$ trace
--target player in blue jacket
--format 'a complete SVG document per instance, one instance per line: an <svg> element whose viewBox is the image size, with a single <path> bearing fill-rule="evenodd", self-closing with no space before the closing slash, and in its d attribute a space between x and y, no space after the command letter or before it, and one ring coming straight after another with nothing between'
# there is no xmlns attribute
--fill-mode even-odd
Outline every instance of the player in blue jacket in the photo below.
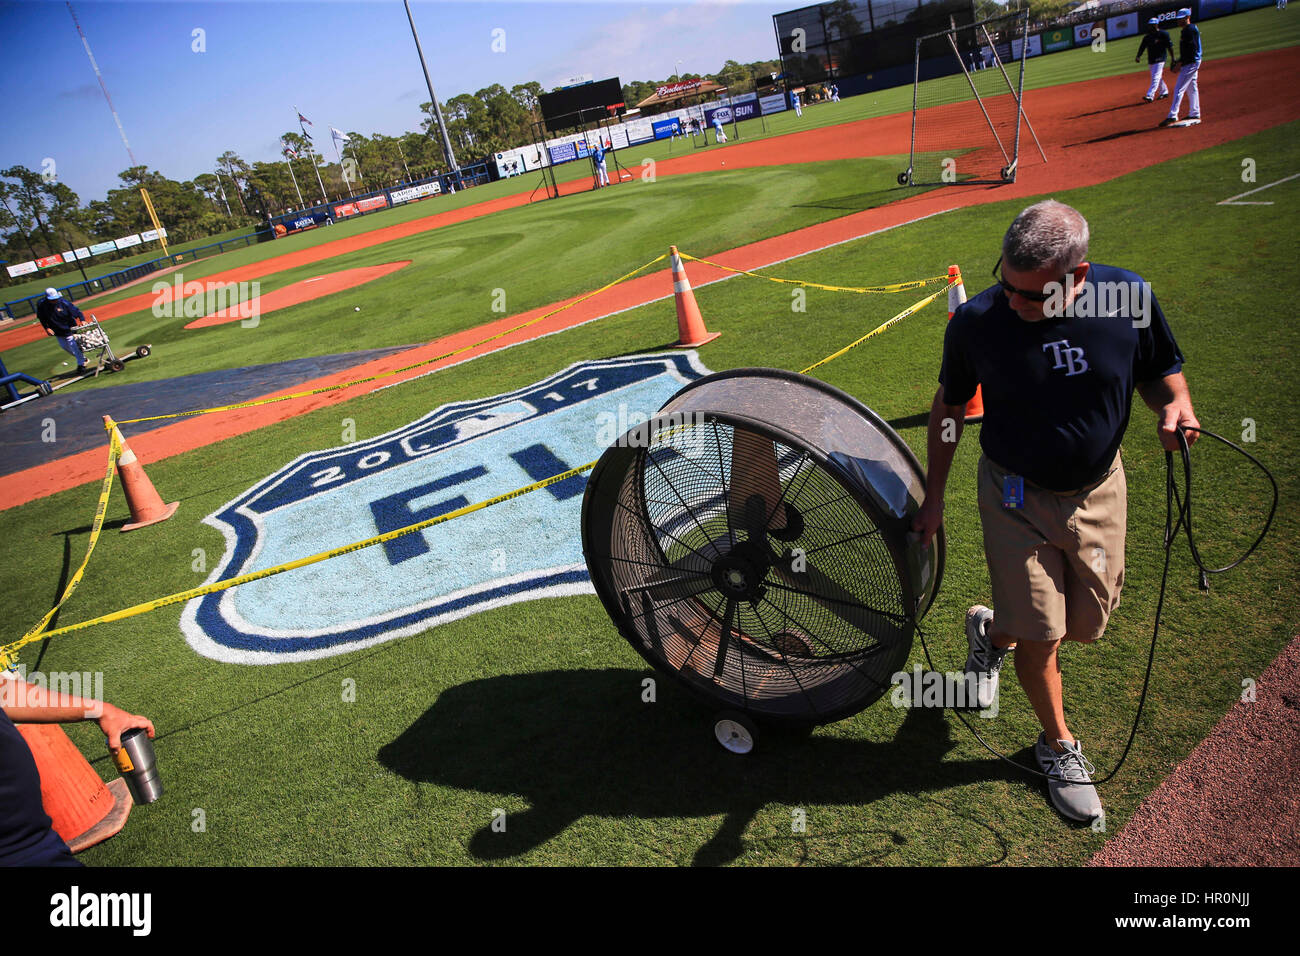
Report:
<svg viewBox="0 0 1300 956"><path fill-rule="evenodd" d="M83 313L70 301L62 297L53 287L46 289L46 296L38 302L36 309L37 318L48 334L55 337L61 347L77 361L77 373L85 371L86 359L80 346L72 335L73 327L83 321Z"/></svg>
<svg viewBox="0 0 1300 956"><path fill-rule="evenodd" d="M1183 26L1180 36L1179 71L1172 102L1170 113L1159 125L1163 127L1177 124L1179 110L1184 94L1188 97L1189 110L1187 119L1183 125L1195 125L1201 122L1198 80L1198 74L1202 56L1202 46L1198 28L1191 23L1192 16L1191 9L1186 7L1179 10L1177 15Z"/></svg>
<svg viewBox="0 0 1300 956"><path fill-rule="evenodd" d="M1169 96L1169 89L1163 78L1163 73L1168 56L1172 53L1172 40L1166 31L1159 29L1159 20L1151 17L1148 21L1148 29L1140 45L1134 62L1139 62L1143 51L1147 52L1150 71L1150 85L1142 101L1150 103L1157 97L1157 91L1161 99Z"/></svg>

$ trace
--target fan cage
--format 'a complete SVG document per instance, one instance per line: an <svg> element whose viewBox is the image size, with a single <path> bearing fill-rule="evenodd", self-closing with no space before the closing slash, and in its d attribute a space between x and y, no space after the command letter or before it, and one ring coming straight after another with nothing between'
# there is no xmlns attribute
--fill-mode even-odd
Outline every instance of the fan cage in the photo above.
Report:
<svg viewBox="0 0 1300 956"><path fill-rule="evenodd" d="M734 370L690 385L667 403L659 416L631 431L605 454L592 475L584 505L584 547L597 592L622 634L647 661L715 704L774 722L823 723L850 716L882 696L910 653L915 618L929 606L942 572L942 537L933 545L934 565L919 577L906 540L916 501L901 514L889 512L851 468L779 426L744 415L690 409L682 396L701 384L762 370ZM815 380L780 372L803 389L810 382L842 404L847 399L878 433L901 447L918 476L921 468L904 443L865 406ZM780 494L759 495L763 507L748 513L736 493L746 476L775 465Z"/></svg>

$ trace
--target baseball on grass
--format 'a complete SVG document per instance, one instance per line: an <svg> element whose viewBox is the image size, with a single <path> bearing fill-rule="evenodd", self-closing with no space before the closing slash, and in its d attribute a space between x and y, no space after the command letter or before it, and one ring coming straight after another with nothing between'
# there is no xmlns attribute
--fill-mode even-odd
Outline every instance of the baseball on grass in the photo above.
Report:
<svg viewBox="0 0 1300 956"><path fill-rule="evenodd" d="M361 311L360 307L354 307L354 311L358 311L357 312Z"/></svg>

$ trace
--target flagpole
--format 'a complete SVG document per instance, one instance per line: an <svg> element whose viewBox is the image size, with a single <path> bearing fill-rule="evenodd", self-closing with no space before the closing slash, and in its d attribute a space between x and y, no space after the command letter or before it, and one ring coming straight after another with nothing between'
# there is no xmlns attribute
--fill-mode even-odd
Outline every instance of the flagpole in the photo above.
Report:
<svg viewBox="0 0 1300 956"><path fill-rule="evenodd" d="M397 146L402 159L403 165L407 175L407 181L411 182L411 174L405 158L404 151L401 146L400 140L397 141Z"/></svg>
<svg viewBox="0 0 1300 956"><path fill-rule="evenodd" d="M300 190L296 181L296 176L293 171L290 158L286 155L285 157L287 165L291 174L291 178L294 184L296 192L299 198L300 208L305 207L305 201L304 201Z"/></svg>
<svg viewBox="0 0 1300 956"><path fill-rule="evenodd" d="M321 192L322 200L322 204L328 204L328 199L325 192L321 178L318 165L315 160L314 145L312 139L305 129L302 124L305 118L299 109L295 106L294 108L299 120L301 133L309 145L308 150Z"/></svg>

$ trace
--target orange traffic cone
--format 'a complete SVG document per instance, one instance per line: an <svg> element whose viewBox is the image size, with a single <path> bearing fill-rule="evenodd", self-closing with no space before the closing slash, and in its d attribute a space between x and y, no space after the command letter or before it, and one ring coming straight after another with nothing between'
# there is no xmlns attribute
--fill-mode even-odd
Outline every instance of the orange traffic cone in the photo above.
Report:
<svg viewBox="0 0 1300 956"><path fill-rule="evenodd" d="M51 817L53 828L75 853L101 842L118 833L124 826L133 803L125 781L119 777L106 785L58 724L18 724L17 728L31 750L39 772L42 803L47 814Z"/></svg>
<svg viewBox="0 0 1300 956"><path fill-rule="evenodd" d="M679 330L678 348L688 348L700 346L718 337L721 333L709 333L703 320L676 246L670 246L673 284Z"/></svg>
<svg viewBox="0 0 1300 956"><path fill-rule="evenodd" d="M966 302L967 298L959 266L954 264L949 267L948 274L948 318L951 320L958 306ZM981 387L977 385L977 391L966 406L964 421L968 423L977 423L982 421L984 410Z"/></svg>
<svg viewBox="0 0 1300 956"><path fill-rule="evenodd" d="M168 520L176 511L180 502L165 504L110 416L104 416L105 429L116 435L123 451L117 462L119 476L130 510L132 520L121 528L122 533Z"/></svg>

